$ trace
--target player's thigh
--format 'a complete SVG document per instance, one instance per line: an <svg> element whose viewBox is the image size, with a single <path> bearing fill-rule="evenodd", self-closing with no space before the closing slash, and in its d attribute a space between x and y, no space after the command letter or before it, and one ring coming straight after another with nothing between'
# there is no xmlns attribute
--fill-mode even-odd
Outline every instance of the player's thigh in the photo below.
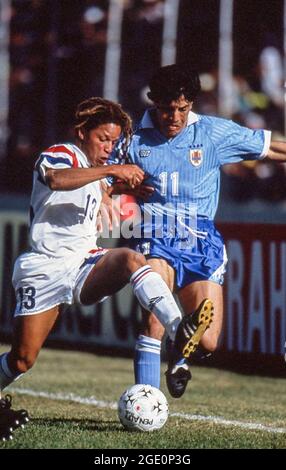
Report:
<svg viewBox="0 0 286 470"><path fill-rule="evenodd" d="M97 260L85 279L80 292L80 300L82 304L89 305L98 302L104 297L114 294L125 286L129 282L132 272L133 272L140 267L146 265L146 261L143 255L127 248L118 248L114 249L111 249Z"/></svg>
<svg viewBox="0 0 286 470"><path fill-rule="evenodd" d="M56 306L44 312L31 315L19 315L15 317L13 325L14 331L13 330L12 351L11 349L12 355L16 358L22 357L28 360L34 361L38 354L38 353L47 337L54 325L59 314L60 306Z"/></svg>
<svg viewBox="0 0 286 470"><path fill-rule="evenodd" d="M143 332L146 336L150 336L157 339L161 340L164 334L164 328L154 314L143 309L142 310L142 316ZM156 272L161 275L161 276L168 286L172 292L174 288L174 284L175 274L173 268L168 264L166 260L157 258L150 258L146 261L152 268Z"/></svg>
<svg viewBox="0 0 286 470"><path fill-rule="evenodd" d="M223 319L223 287L217 283L210 281L197 281L186 286L178 291L178 297L185 314L188 314L194 311L205 298L211 299L214 305L214 314L213 321L209 329L207 329L201 340L201 345L208 350L212 351L216 349L219 336L221 332Z"/></svg>

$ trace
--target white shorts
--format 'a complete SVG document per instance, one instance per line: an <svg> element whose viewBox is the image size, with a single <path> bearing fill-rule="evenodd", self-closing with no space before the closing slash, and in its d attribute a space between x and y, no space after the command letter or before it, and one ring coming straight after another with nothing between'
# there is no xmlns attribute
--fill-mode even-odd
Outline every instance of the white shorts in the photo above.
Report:
<svg viewBox="0 0 286 470"><path fill-rule="evenodd" d="M80 294L84 283L91 270L96 263L108 250L99 248L88 253L86 257L71 257L68 259L50 257L46 255L33 252L28 252L19 256L15 262L12 280L16 295L16 307L14 316L35 314L43 312L61 304L72 304L76 303L81 304L80 299Z"/></svg>

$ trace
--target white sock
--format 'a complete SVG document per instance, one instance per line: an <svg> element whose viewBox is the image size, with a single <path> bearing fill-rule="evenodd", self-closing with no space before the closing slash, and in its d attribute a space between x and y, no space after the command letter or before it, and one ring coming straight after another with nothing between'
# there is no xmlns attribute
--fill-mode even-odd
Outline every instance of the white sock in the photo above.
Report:
<svg viewBox="0 0 286 470"><path fill-rule="evenodd" d="M145 265L132 274L130 281L134 293L143 308L154 313L166 330L171 339L174 340L177 327L183 317L174 299L172 294L167 285L163 280L160 275L152 270L151 266Z"/></svg>
<svg viewBox="0 0 286 470"><path fill-rule="evenodd" d="M14 373L12 372L8 365L7 359L8 353L5 353L0 356L0 394L1 396L1 391L24 374Z"/></svg>

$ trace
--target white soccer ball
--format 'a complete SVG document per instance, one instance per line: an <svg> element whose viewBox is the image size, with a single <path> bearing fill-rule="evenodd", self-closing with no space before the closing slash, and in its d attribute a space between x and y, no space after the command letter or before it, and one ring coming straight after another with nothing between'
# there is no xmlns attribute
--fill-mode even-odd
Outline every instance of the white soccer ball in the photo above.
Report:
<svg viewBox="0 0 286 470"><path fill-rule="evenodd" d="M120 421L125 428L129 430L140 431L152 431L160 429L166 423L168 416L168 403L164 394L158 389L150 385L136 384L124 391L119 400L118 405L118 413Z"/></svg>

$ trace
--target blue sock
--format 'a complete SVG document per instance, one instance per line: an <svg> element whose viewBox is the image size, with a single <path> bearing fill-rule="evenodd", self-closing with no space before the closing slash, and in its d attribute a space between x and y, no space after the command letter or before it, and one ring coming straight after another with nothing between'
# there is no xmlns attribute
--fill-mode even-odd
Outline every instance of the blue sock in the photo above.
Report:
<svg viewBox="0 0 286 470"><path fill-rule="evenodd" d="M156 339L151 338L143 335L140 335L137 340L135 350L134 368L135 378L135 384L148 384L158 388L160 388L160 372L161 358L160 354L161 348L161 341Z"/></svg>

